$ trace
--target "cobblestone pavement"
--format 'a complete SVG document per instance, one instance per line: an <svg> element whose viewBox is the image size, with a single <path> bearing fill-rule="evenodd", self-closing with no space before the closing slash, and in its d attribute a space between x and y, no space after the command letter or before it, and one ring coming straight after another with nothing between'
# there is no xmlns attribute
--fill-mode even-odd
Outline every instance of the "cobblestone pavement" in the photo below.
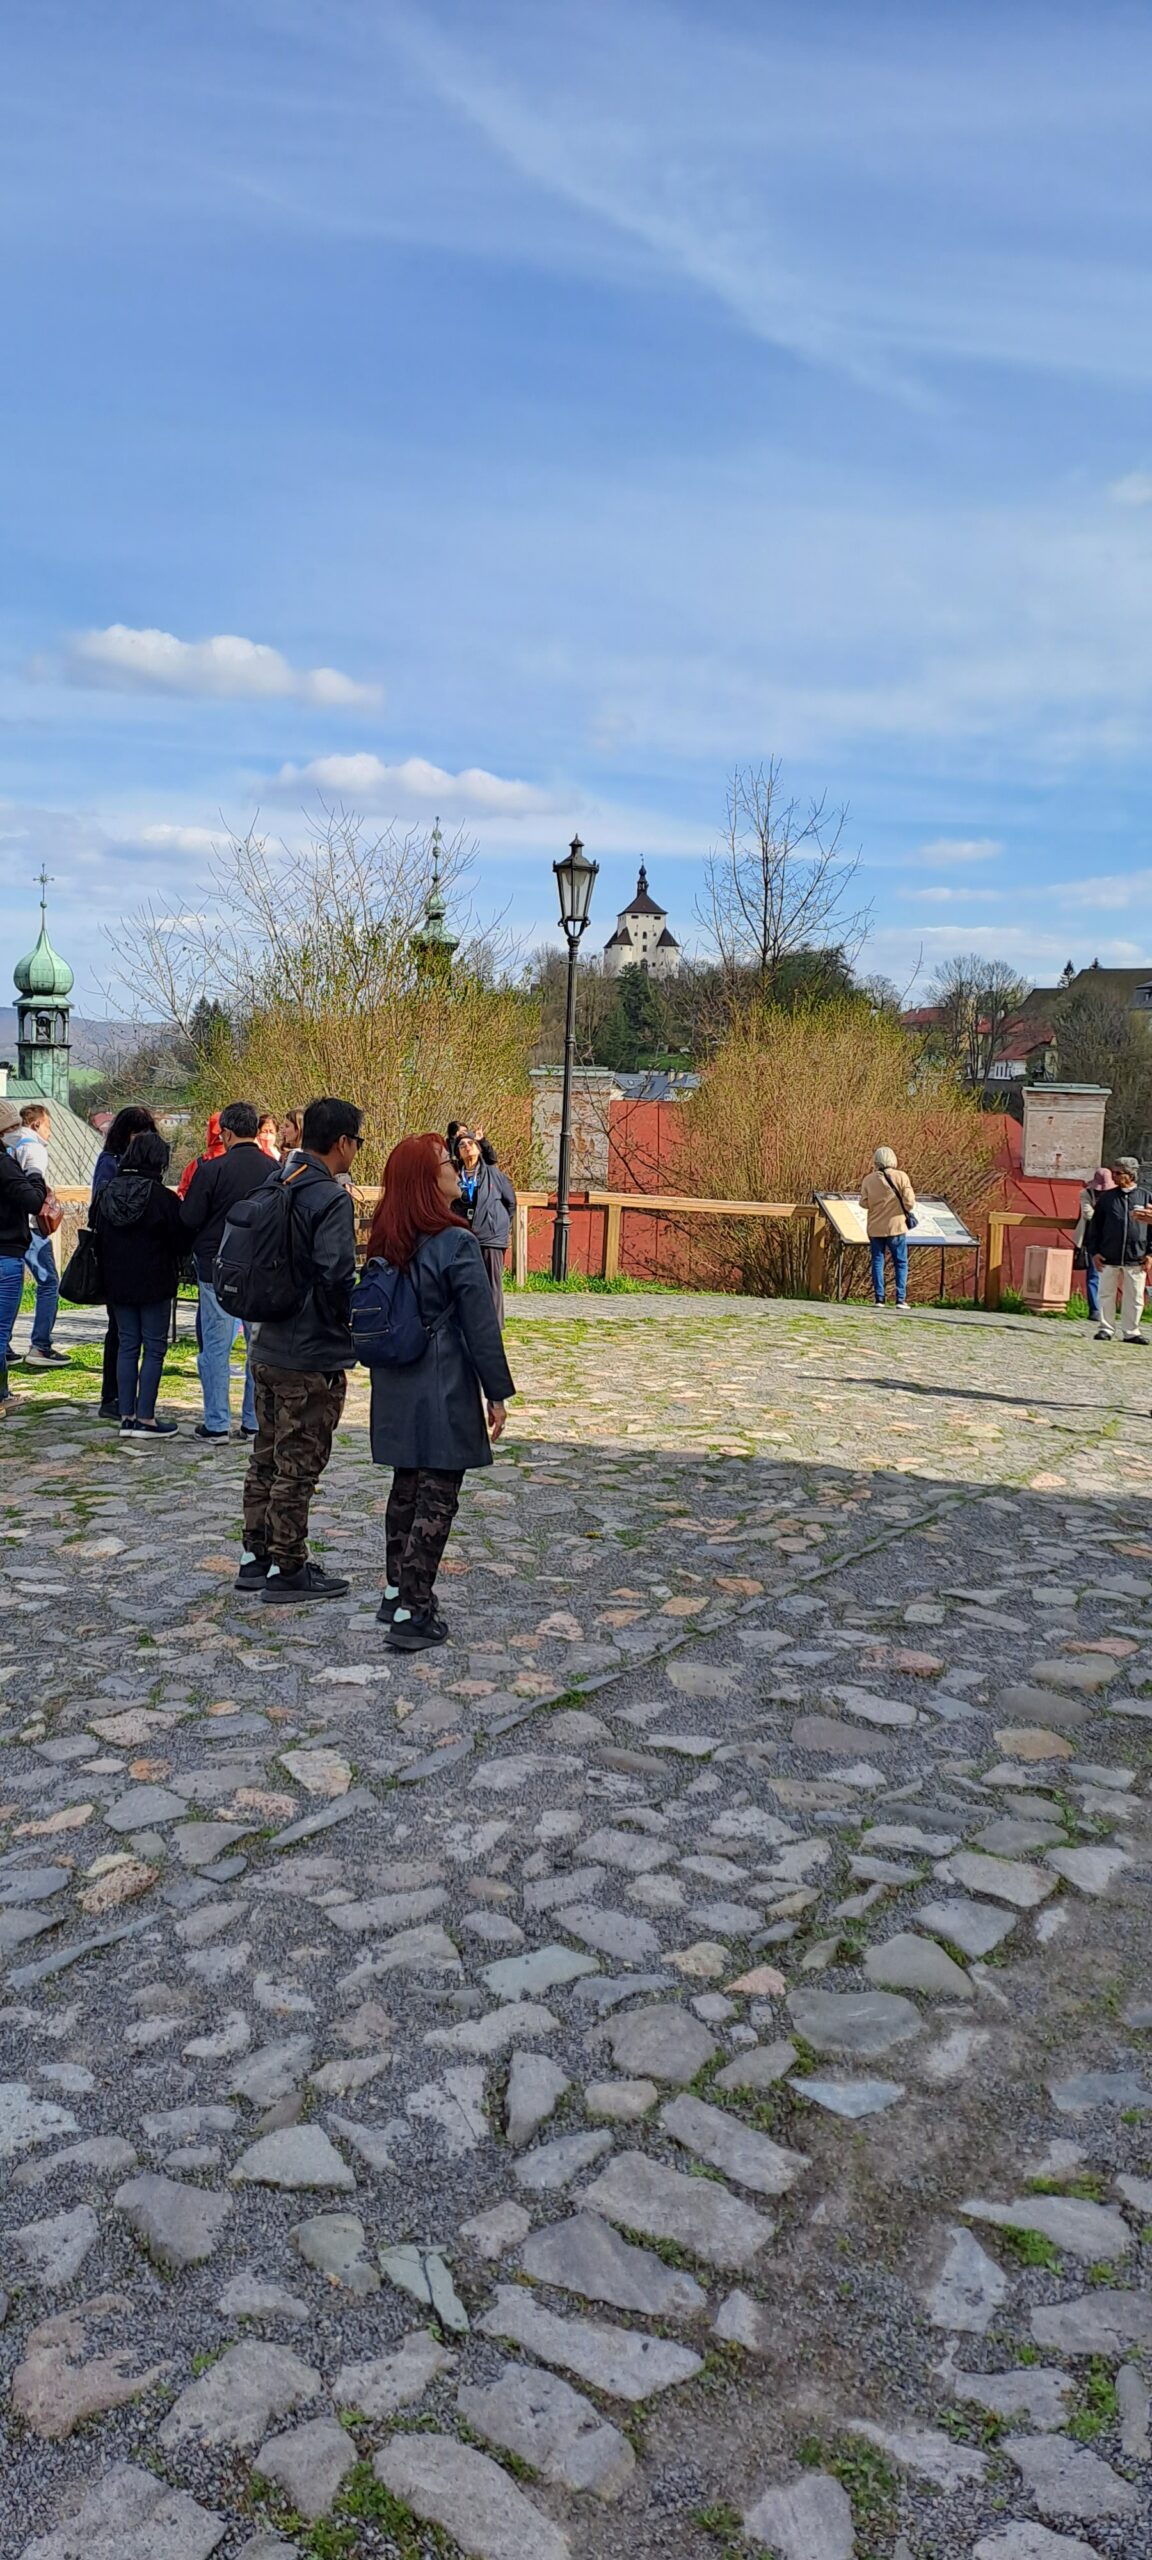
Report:
<svg viewBox="0 0 1152 2560"><path fill-rule="evenodd" d="M117 1439L54 1378L3 1425L0 1825L0 2548L4 2560L187 2560L463 2553L506 2560L1152 2560L1152 2040L1147 1763L1152 1731L1152 1372L1076 1330L664 1301L594 1316L513 1313L508 1339L522 1391L495 1469L469 1483L440 1591L454 1641L432 1658L390 1658L374 1618L387 1483L371 1471L358 1383L314 1517L324 1554L353 1575L348 1604L275 1613L233 1591L243 1448Z"/></svg>

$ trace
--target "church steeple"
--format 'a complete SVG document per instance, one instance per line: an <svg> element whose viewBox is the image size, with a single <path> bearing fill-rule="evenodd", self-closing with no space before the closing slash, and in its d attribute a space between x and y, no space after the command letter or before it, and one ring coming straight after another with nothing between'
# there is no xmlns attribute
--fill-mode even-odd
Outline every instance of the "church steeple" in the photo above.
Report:
<svg viewBox="0 0 1152 2560"><path fill-rule="evenodd" d="M425 905L423 924L412 937L412 948L420 975L448 975L459 940L447 931L447 907L440 881L440 861L443 848L439 819L437 818L432 832L431 845L433 865L432 879Z"/></svg>
<svg viewBox="0 0 1152 2560"><path fill-rule="evenodd" d="M40 877L40 932L35 946L16 966L13 974L17 997L18 1076L35 1085L47 1099L68 1105L70 1097L70 1001L75 979L71 967L55 952L48 934L46 911L49 876L43 868Z"/></svg>

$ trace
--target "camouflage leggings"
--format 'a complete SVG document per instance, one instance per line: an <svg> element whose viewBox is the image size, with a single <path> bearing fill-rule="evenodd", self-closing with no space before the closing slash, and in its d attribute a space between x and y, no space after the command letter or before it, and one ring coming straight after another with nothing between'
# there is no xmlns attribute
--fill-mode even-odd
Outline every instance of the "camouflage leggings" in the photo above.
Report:
<svg viewBox="0 0 1152 2560"><path fill-rule="evenodd" d="M398 1469L394 1473L386 1511L386 1565L388 1585L399 1589L399 1605L419 1615L428 1611L437 1572L458 1506L462 1473Z"/></svg>

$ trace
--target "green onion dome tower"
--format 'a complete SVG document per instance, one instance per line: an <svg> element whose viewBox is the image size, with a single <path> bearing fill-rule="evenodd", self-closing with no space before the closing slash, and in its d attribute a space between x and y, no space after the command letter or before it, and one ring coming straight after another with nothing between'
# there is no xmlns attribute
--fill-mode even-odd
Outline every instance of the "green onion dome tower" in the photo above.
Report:
<svg viewBox="0 0 1152 2560"><path fill-rule="evenodd" d="M47 1100L70 1105L70 1019L74 972L53 948L48 933L46 918L47 873L41 872L41 926L35 947L17 964L13 974L17 998L18 1078L35 1086Z"/></svg>

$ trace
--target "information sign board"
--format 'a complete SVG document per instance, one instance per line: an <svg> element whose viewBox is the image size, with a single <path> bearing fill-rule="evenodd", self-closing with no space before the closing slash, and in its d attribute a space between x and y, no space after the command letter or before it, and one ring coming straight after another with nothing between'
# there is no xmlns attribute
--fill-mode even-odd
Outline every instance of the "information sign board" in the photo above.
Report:
<svg viewBox="0 0 1152 2560"><path fill-rule="evenodd" d="M974 1249L979 1242L945 1200L934 1198L918 1198L915 1213L918 1225L906 1236L909 1247L932 1246L939 1249L952 1247ZM815 1199L840 1242L846 1245L863 1245L868 1243L866 1215L854 1194L815 1194Z"/></svg>

